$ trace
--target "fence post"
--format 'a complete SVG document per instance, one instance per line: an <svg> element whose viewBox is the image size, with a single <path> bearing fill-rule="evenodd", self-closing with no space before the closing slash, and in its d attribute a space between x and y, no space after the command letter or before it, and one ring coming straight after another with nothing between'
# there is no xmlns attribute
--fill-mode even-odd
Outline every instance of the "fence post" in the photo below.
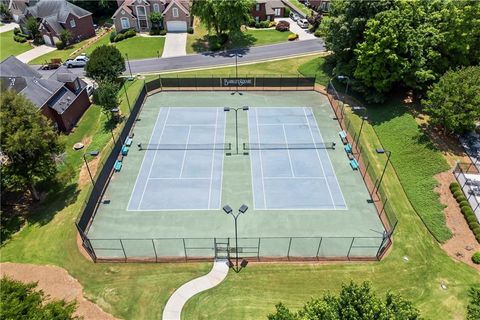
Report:
<svg viewBox="0 0 480 320"><path fill-rule="evenodd" d="M152 244L155 256L155 262L158 262L158 258L155 245L154 240L153 238L152 240Z"/></svg>
<svg viewBox="0 0 480 320"><path fill-rule="evenodd" d="M290 250L292 241L292 237L290 237L289 242L288 250L287 255L287 259L290 260Z"/></svg>
<svg viewBox="0 0 480 320"><path fill-rule="evenodd" d="M124 259L125 264L127 261L127 257L123 244L122 239L118 239L120 240L120 245L121 243L122 250L124 254L125 260Z"/></svg>
<svg viewBox="0 0 480 320"><path fill-rule="evenodd" d="M186 246L185 242L185 238L182 238L183 242L184 250L185 258L185 262L189 261L188 260Z"/></svg>
<svg viewBox="0 0 480 320"><path fill-rule="evenodd" d="M352 241L351 242L350 247L347 254L347 258L350 262L350 254L353 244L355 240L355 237L352 237Z"/></svg>
<svg viewBox="0 0 480 320"><path fill-rule="evenodd" d="M316 255L316 259L319 260L318 255L319 257L319 253L321 246L323 238L324 237L320 237L320 239L317 250Z"/></svg>
<svg viewBox="0 0 480 320"><path fill-rule="evenodd" d="M196 91L198 91L198 87L197 76L195 73L195 87Z"/></svg>
<svg viewBox="0 0 480 320"><path fill-rule="evenodd" d="M301 75L297 74L296 85L296 91L300 90L298 89L299 85L299 76Z"/></svg>
<svg viewBox="0 0 480 320"><path fill-rule="evenodd" d="M280 89L284 88L283 87L283 80L282 82L283 78L283 76L281 73L280 78Z"/></svg>
<svg viewBox="0 0 480 320"><path fill-rule="evenodd" d="M260 261L260 249L261 239L260 236L258 240L257 253L257 260Z"/></svg>
<svg viewBox="0 0 480 320"><path fill-rule="evenodd" d="M163 82L160 74L159 76L160 88L162 92L163 90Z"/></svg>
<svg viewBox="0 0 480 320"><path fill-rule="evenodd" d="M370 162L368 162L365 168L365 172L362 178L365 180L365 178L367 174L368 169L370 165Z"/></svg>

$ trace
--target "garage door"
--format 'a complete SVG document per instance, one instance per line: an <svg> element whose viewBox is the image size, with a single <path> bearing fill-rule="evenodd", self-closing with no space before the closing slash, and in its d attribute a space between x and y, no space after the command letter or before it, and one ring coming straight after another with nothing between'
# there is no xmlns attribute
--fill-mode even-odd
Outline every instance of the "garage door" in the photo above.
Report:
<svg viewBox="0 0 480 320"><path fill-rule="evenodd" d="M187 23L184 21L168 21L167 24L167 31L170 32L186 32L187 30Z"/></svg>
<svg viewBox="0 0 480 320"><path fill-rule="evenodd" d="M51 40L51 38L47 35L43 35L43 39L45 44L49 46L53 46L54 45Z"/></svg>

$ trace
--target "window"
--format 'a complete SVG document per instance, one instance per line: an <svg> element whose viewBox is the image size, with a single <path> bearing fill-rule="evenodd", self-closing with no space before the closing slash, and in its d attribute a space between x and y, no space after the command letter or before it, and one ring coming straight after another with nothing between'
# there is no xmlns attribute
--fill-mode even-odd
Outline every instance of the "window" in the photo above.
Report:
<svg viewBox="0 0 480 320"><path fill-rule="evenodd" d="M259 22L259 16L256 16L255 19L256 22Z"/></svg>
<svg viewBox="0 0 480 320"><path fill-rule="evenodd" d="M122 18L121 19L121 25L122 29L126 29L130 28L130 23L128 19L129 18L124 18L126 17Z"/></svg>
<svg viewBox="0 0 480 320"><path fill-rule="evenodd" d="M159 4L158 3L154 3L153 6L153 11L155 12L159 12L160 11Z"/></svg>
<svg viewBox="0 0 480 320"><path fill-rule="evenodd" d="M146 19L139 19L139 23L140 29L144 29L148 28L148 24Z"/></svg>
<svg viewBox="0 0 480 320"><path fill-rule="evenodd" d="M70 21L70 26L73 28L77 27L76 26L75 20L73 19L71 20Z"/></svg>
<svg viewBox="0 0 480 320"><path fill-rule="evenodd" d="M257 3L256 6L256 11L260 11L260 4Z"/></svg>
<svg viewBox="0 0 480 320"><path fill-rule="evenodd" d="M138 6L136 7L137 15L138 16L144 16L146 15L146 11L144 6Z"/></svg>
<svg viewBox="0 0 480 320"><path fill-rule="evenodd" d="M172 7L172 13L173 17L178 18L176 17L180 17L179 16L178 8L174 7L173 9Z"/></svg>
<svg viewBox="0 0 480 320"><path fill-rule="evenodd" d="M277 17L281 15L281 8L276 8L274 9L275 13L275 17L276 15Z"/></svg>

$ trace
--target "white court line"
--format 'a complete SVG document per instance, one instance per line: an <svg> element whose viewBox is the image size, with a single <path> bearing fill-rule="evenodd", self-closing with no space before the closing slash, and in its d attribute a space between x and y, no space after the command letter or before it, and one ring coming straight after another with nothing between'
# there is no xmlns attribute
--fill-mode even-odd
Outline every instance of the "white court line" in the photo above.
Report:
<svg viewBox="0 0 480 320"><path fill-rule="evenodd" d="M259 155L260 159L261 178L262 184L263 193L264 203L264 208L265 210L267 206L266 203L266 197L264 181L263 166L262 154L262 150L258 150ZM260 143L260 139L258 121L258 115L257 108L255 108L255 114L257 129L257 135L258 143Z"/></svg>
<svg viewBox="0 0 480 320"><path fill-rule="evenodd" d="M139 202L138 209L139 209L143 200L147 185L149 179L154 165L157 153L158 150L155 150L155 151L151 165L149 171L142 194L142 195ZM168 119L170 112L171 108L169 106L168 108L166 118L160 136L158 140L158 143L160 143L165 129L165 125L168 121ZM158 122L158 118L157 116L157 120L156 124Z"/></svg>
<svg viewBox="0 0 480 320"><path fill-rule="evenodd" d="M187 126L194 127L198 127L196 126L203 127L201 126L209 127L213 127L218 125L216 124L167 124L168 127L189 127Z"/></svg>
<svg viewBox="0 0 480 320"><path fill-rule="evenodd" d="M289 163L291 171L292 177L295 177L294 169L293 169L291 157L290 150L288 148L288 142L286 133L284 124L282 127L285 141L287 148L287 152L289 160Z"/></svg>
<svg viewBox="0 0 480 320"><path fill-rule="evenodd" d="M140 177L141 170L143 167L146 158L146 153L145 153L143 158L142 163L140 167L139 173L137 175L133 190L130 196L129 203L128 201L127 208L131 207L130 206L130 204L134 194L134 191L137 185L139 177ZM152 143L153 136L155 132L156 127L158 123L158 120L160 116L162 110L164 110L164 108L160 108L158 114L157 113L157 118L149 140L149 143ZM147 176L147 181L146 179L145 184L147 184L148 178ZM138 206L137 210L139 208L140 204L140 202Z"/></svg>
<svg viewBox="0 0 480 320"><path fill-rule="evenodd" d="M221 165L221 169L220 188L219 201L218 205L218 209L222 208L221 207L222 196L223 188L223 177L224 159L225 155L223 151L219 151L222 152ZM226 114L224 111L222 114L221 112L223 119L223 142L221 143L225 143L226 127Z"/></svg>
<svg viewBox="0 0 480 320"><path fill-rule="evenodd" d="M188 178L174 177L157 177L155 178L148 178L148 180L208 180L211 178L207 177L192 177Z"/></svg>
<svg viewBox="0 0 480 320"><path fill-rule="evenodd" d="M288 126L293 126L306 125L308 124L304 122L302 123L269 123L259 124L259 126L277 126L281 125Z"/></svg>
<svg viewBox="0 0 480 320"><path fill-rule="evenodd" d="M215 149L213 149L212 152L212 157L211 162L212 160L210 177L209 186L208 206L208 209L210 209L211 194L213 175L215 159ZM219 108L217 108L216 111L216 119L214 135L214 145L215 145L217 137L217 133L218 117L218 112Z"/></svg>
<svg viewBox="0 0 480 320"><path fill-rule="evenodd" d="M184 167L185 162L188 149L189 138L190 136L191 130L191 126L189 126L189 130L187 136L187 138L185 146L186 150L185 148L183 159L180 173L179 178L181 178L183 173Z"/></svg>
<svg viewBox="0 0 480 320"><path fill-rule="evenodd" d="M308 119L305 109L306 108L303 108L304 114L307 121L309 130L312 140L313 143L315 143L315 139L312 132L309 120ZM319 161L323 172L325 176L326 174L326 172L323 166L323 164L320 157L318 149L314 150L316 151L317 157ZM331 198L334 209L336 209L336 207L335 203L333 199L332 193L329 185L327 180L327 190L328 188L330 198ZM323 139L320 134L320 136L323 143Z"/></svg>
<svg viewBox="0 0 480 320"><path fill-rule="evenodd" d="M279 176L275 177L264 177L264 179L268 179L271 180L275 179L279 180L284 179L303 180L316 180L314 179L322 180L326 180L326 177L297 177L299 176L291 177L282 177Z"/></svg>
<svg viewBox="0 0 480 320"><path fill-rule="evenodd" d="M332 164L332 162L328 153L327 151L326 153L327 157L332 169L332 170L334 174L334 178L340 191L341 196L346 209L347 209L347 202L346 202L342 192L340 184L339 184L335 170L335 169ZM323 138L320 130L317 123L317 128L318 133L323 141ZM317 122L315 115L312 109L310 108L311 111L313 116L314 121L316 124ZM327 183L328 185L328 182Z"/></svg>

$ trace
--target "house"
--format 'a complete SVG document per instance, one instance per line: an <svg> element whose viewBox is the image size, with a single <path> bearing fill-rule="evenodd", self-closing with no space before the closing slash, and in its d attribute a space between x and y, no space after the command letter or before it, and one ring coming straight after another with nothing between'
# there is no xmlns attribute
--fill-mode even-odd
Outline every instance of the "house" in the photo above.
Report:
<svg viewBox="0 0 480 320"><path fill-rule="evenodd" d="M284 3L280 0L257 0L252 10L252 15L254 19L258 22L267 20L272 21L277 17L284 17L285 13L285 9L286 7Z"/></svg>
<svg viewBox="0 0 480 320"><path fill-rule="evenodd" d="M69 132L75 125L89 106L90 102L87 91L87 84L65 67L61 67L47 79L42 78L39 73L13 56L10 56L0 63L0 81L2 90L13 90L23 95L33 103L43 115L50 119L56 128L61 131Z"/></svg>
<svg viewBox="0 0 480 320"><path fill-rule="evenodd" d="M60 35L63 30L67 30L71 32L73 41L77 42L95 36L95 30L92 17L92 13L64 0L41 0L31 7L30 2L24 12L19 18L20 25L24 24L29 17L35 17L40 23L40 30L45 44L49 45L53 45L60 39Z"/></svg>
<svg viewBox="0 0 480 320"><path fill-rule="evenodd" d="M138 32L148 32L151 28L151 24L149 17L152 12L158 12L162 14L163 18L163 27L169 32L186 32L191 27L193 18L190 13L191 3L189 0L117 0L119 7L112 17L117 31L133 28Z"/></svg>
<svg viewBox="0 0 480 320"><path fill-rule="evenodd" d="M329 11L330 1L332 0L300 0L300 2L304 4L317 11L327 12Z"/></svg>
<svg viewBox="0 0 480 320"><path fill-rule="evenodd" d="M0 2L7 7L12 15L13 20L18 23L20 18L23 14L28 6L36 4L39 0L1 0Z"/></svg>

